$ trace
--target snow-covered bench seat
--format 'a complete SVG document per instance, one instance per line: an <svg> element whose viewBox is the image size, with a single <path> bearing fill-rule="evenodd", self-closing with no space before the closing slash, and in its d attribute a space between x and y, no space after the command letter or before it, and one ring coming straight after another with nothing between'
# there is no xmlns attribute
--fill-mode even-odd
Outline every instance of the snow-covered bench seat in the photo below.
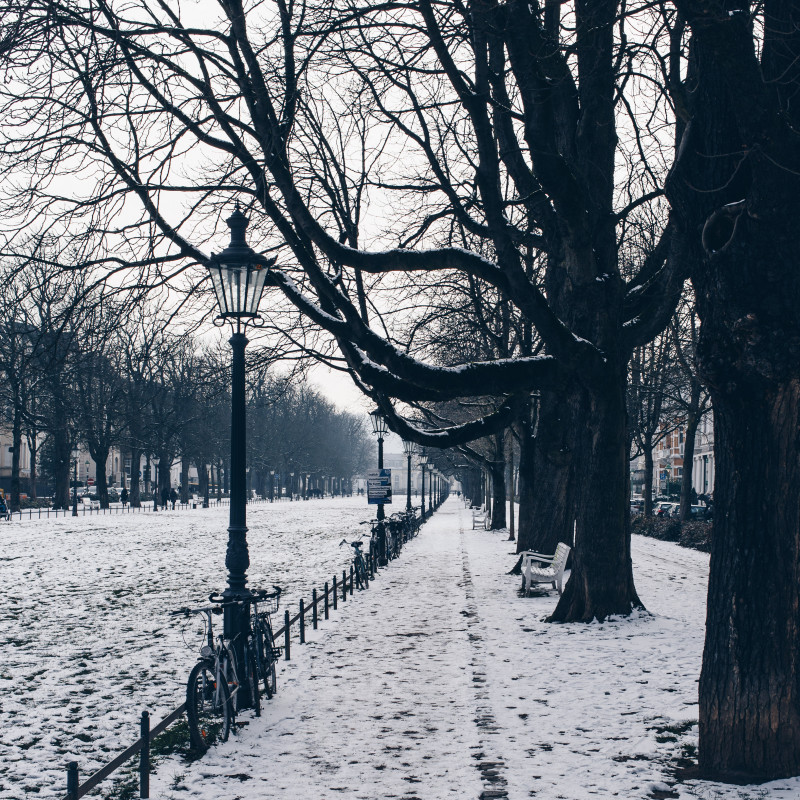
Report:
<svg viewBox="0 0 800 800"><path fill-rule="evenodd" d="M553 556L536 553L532 551L523 551L522 566L523 586L526 596L530 591L533 584L550 583L561 595L563 575L568 556L571 548L566 544L560 541Z"/></svg>

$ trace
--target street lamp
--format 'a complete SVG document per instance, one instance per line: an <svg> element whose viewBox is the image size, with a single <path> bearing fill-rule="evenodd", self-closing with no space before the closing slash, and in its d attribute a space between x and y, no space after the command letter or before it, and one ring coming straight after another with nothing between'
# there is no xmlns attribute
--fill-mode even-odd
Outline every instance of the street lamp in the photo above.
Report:
<svg viewBox="0 0 800 800"><path fill-rule="evenodd" d="M425 520L425 468L428 462L427 454L425 448L422 448L418 457L418 461L421 468L421 520Z"/></svg>
<svg viewBox="0 0 800 800"><path fill-rule="evenodd" d="M73 461L73 499L72 516L78 516L77 501L77 491L78 469L78 455L79 457L78 449L74 447L71 454Z"/></svg>
<svg viewBox="0 0 800 800"><path fill-rule="evenodd" d="M384 436L388 431L388 424L386 418L378 407L369 414L373 432L377 436L378 446L378 470L382 471L384 466L383 453ZM383 521L385 517L384 502L379 502L376 516L379 522L378 530L379 566L385 566L388 562L386 555L386 542L385 527Z"/></svg>
<svg viewBox="0 0 800 800"><path fill-rule="evenodd" d="M246 605L231 602L248 595L246 572L250 562L246 537L246 437L245 368L246 326L259 320L258 308L271 262L255 252L246 244L245 233L249 220L241 211L238 204L227 222L232 235L229 246L220 253L211 257L207 265L216 295L220 312L214 323L221 326L227 321L234 331L229 341L232 349L230 496L230 511L225 565L228 571L223 622L224 636L232 642L238 664L245 664L244 656L249 630L249 611ZM251 703L248 686L243 681L237 694L239 708Z"/></svg>
<svg viewBox="0 0 800 800"><path fill-rule="evenodd" d="M403 440L403 451L407 458L407 498L406 509L409 513L412 509L411 492L411 461L412 457L416 451L416 446L414 442Z"/></svg>
<svg viewBox="0 0 800 800"><path fill-rule="evenodd" d="M274 488L275 474L275 470L270 470L270 503L274 502Z"/></svg>

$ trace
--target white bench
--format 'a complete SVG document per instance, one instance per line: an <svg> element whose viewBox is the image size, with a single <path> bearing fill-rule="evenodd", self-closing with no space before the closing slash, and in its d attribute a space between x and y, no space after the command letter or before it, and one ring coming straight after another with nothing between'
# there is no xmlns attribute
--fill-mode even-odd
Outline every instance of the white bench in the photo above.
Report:
<svg viewBox="0 0 800 800"><path fill-rule="evenodd" d="M563 573L571 547L560 541L553 556L536 553L532 551L524 551L521 566L523 581L523 590L527 596L534 584L549 583L562 594Z"/></svg>
<svg viewBox="0 0 800 800"><path fill-rule="evenodd" d="M489 514L483 509L472 509L472 529L480 528L481 529L487 529L487 525L489 521Z"/></svg>

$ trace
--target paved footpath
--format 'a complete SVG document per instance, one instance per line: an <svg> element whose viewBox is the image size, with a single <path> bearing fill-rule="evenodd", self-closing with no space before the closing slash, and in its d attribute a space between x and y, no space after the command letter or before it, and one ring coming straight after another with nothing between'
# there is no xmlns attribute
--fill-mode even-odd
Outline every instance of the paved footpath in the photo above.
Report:
<svg viewBox="0 0 800 800"><path fill-rule="evenodd" d="M325 799L486 800L493 797L554 799L693 797L723 800L764 796L741 787L676 784L669 766L696 741L696 682L701 656L707 555L635 536L634 563L638 590L650 612L590 625L550 625L541 621L556 605L556 592L525 599L517 594L519 578L505 574L516 561L505 532L472 531L470 512L452 497L379 577L308 634L308 645L294 645L292 662L281 662L278 695L267 704L262 719L252 719L229 740L190 765L175 757L161 764L151 783L151 797L169 800L188 797L212 800L321 800Z"/></svg>

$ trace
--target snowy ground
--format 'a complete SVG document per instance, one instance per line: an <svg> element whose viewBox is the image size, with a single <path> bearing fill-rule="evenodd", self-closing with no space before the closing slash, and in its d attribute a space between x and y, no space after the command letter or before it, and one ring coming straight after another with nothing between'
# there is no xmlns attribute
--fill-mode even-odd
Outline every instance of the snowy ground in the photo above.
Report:
<svg viewBox="0 0 800 800"><path fill-rule="evenodd" d="M186 677L201 644L197 630L174 622L167 611L202 600L212 588L224 589L228 507L182 511L11 522L0 526L0 562L4 600L0 623L0 714L0 799L64 796L66 762L76 759L84 778L137 738L139 713L147 708L156 722L183 701ZM363 498L248 505L251 587L282 585L292 607L351 560L351 548L337 546L345 534L350 540L368 530L358 522L372 516Z"/></svg>
<svg viewBox="0 0 800 800"><path fill-rule="evenodd" d="M422 800L495 797L586 800L590 798L740 800L800 797L800 779L744 788L675 780L675 766L693 755L697 732L696 680L699 673L708 555L635 536L633 550L637 590L651 613L603 624L553 626L540 621L555 605L556 596L518 597L518 578L505 574L515 560L505 534L471 530L470 513L453 497L372 584L323 623L278 671L279 691L259 720L249 717L231 740L192 764L175 755L162 762L151 781L151 797L161 800L269 800L418 798ZM4 527L2 558L11 618L0 623L5 664L0 681L5 722L0 735L0 798L62 796L64 761L77 756L83 776L108 756L97 752L98 741L112 753L136 738L131 726L144 706L158 719L179 700L192 655L162 611L201 594L180 589L221 573L225 540L225 510L129 518L89 518L78 529L67 520ZM253 584L288 583L296 599L340 569L347 555L336 547L343 531L368 515L361 500L254 507L249 517Z"/></svg>
<svg viewBox="0 0 800 800"><path fill-rule="evenodd" d="M496 797L582 800L594 797L635 799L672 797L721 800L800 797L800 780L777 782L760 787L731 787L703 782L677 783L673 773L678 759L691 755L696 744L696 686L702 643L707 555L637 536L633 547L638 591L652 613L604 624L553 626L540 621L554 607L555 595L527 598L517 596L518 578L504 574L516 561L504 534L471 530L470 513L452 498L372 585L322 626L279 672L279 691L260 720L252 720L234 737L191 765L176 757L160 766L151 786L151 796L167 800L189 797L212 800L295 800L315 798L435 800Z"/></svg>

